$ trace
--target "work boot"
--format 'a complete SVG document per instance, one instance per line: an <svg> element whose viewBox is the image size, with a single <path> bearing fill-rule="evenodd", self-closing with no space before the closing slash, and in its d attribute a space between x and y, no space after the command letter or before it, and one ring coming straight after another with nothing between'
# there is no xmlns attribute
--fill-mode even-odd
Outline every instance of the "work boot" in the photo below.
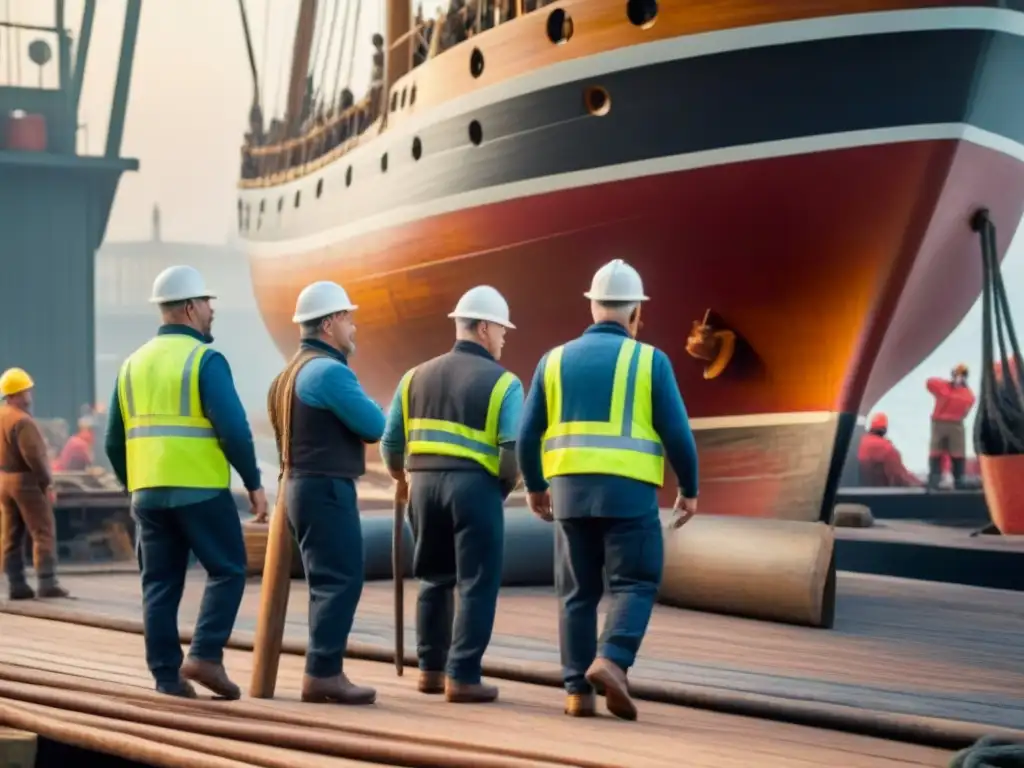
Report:
<svg viewBox="0 0 1024 768"><path fill-rule="evenodd" d="M934 457L929 457L929 470L927 483L927 487L932 490L939 489L942 478L942 466L941 457Z"/></svg>
<svg viewBox="0 0 1024 768"><path fill-rule="evenodd" d="M56 564L55 559L51 556L47 556L39 563L38 572L38 597L43 598L66 598L70 597L69 592L60 584L56 575Z"/></svg>
<svg viewBox="0 0 1024 768"><path fill-rule="evenodd" d="M631 721L637 719L637 710L629 693L626 673L616 664L605 658L598 658L590 667L585 675L588 682L596 688L603 688L609 712L618 718Z"/></svg>
<svg viewBox="0 0 1024 768"><path fill-rule="evenodd" d="M181 668L181 676L184 680L196 682L224 699L233 700L239 699L241 695L240 687L229 679L223 664L187 657Z"/></svg>
<svg viewBox="0 0 1024 768"><path fill-rule="evenodd" d="M156 690L160 693L171 696L194 699L197 698L197 693L194 687L186 680L179 678L177 683L168 685L157 683Z"/></svg>
<svg viewBox="0 0 1024 768"><path fill-rule="evenodd" d="M574 717L594 717L596 714L596 697L594 693L571 693L566 696L565 714Z"/></svg>
<svg viewBox="0 0 1024 768"><path fill-rule="evenodd" d="M433 671L421 670L419 673L418 685L417 685L419 692L426 694L441 694L445 692L445 673L442 671Z"/></svg>
<svg viewBox="0 0 1024 768"><path fill-rule="evenodd" d="M450 677L446 677L444 693L448 702L455 703L488 703L497 700L499 691L497 687L483 682L472 684L458 682Z"/></svg>
<svg viewBox="0 0 1024 768"><path fill-rule="evenodd" d="M27 600L34 599L36 595L35 591L29 586L23 574L18 576L8 574L8 600L12 601L19 600Z"/></svg>
<svg viewBox="0 0 1024 768"><path fill-rule="evenodd" d="M370 687L354 685L343 672L336 676L321 678L304 675L303 680L301 698L303 702L316 703L333 703L349 705L365 705L374 704L376 697L376 690Z"/></svg>
<svg viewBox="0 0 1024 768"><path fill-rule="evenodd" d="M954 489L959 490L964 490L965 459L961 456L960 458L951 458L951 467L954 484Z"/></svg>

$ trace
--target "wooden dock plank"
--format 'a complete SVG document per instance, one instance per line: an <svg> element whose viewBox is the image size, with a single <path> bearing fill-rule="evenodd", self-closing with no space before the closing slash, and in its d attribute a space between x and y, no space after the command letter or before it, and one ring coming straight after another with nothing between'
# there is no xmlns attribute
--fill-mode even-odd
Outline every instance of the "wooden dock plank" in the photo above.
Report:
<svg viewBox="0 0 1024 768"><path fill-rule="evenodd" d="M840 573L836 624L834 630L815 630L658 606L633 675L638 679L691 684L876 709L900 713L968 720L1015 728L1024 726L1024 615L1024 598L1012 592ZM506 589L501 594L495 631L487 658L511 661L530 661L557 666L557 604L550 589ZM68 583L79 599L47 603L54 607L134 618L141 616L138 575L68 576ZM366 583L351 639L392 648L391 582ZM303 582L293 582L286 633L290 639L306 639L307 592ZM182 613L182 627L192 625L202 588L203 573L194 571L189 577ZM241 631L253 632L258 605L259 583L250 581L236 627ZM415 582L406 581L406 648L414 648Z"/></svg>
<svg viewBox="0 0 1024 768"><path fill-rule="evenodd" d="M312 724L332 723L410 731L455 739L485 747L528 748L565 759L607 760L611 765L761 768L843 765L852 768L883 766L944 765L949 756L943 751L803 727L643 702L639 723L625 723L605 716L589 721L566 718L561 714L562 696L554 689L502 682L500 701L493 705L449 705L440 697L423 696L415 691L415 676L396 678L390 665L346 660L346 671L353 679L379 688L378 704L372 707L352 708L307 705L297 701L303 661L300 657L284 656L281 665L278 699L254 704L271 711L307 714ZM0 618L0 663L20 665L28 669L48 669L84 678L122 684L126 690L152 687L144 662L141 637L110 631L3 614ZM224 659L232 674L242 681L249 678L252 654L230 650ZM176 706L187 706L187 702L170 701Z"/></svg>

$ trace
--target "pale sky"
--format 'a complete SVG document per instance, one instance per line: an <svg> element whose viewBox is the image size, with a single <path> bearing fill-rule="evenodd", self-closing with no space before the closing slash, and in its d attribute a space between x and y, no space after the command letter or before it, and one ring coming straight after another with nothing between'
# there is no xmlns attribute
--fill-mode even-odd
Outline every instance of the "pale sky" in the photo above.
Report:
<svg viewBox="0 0 1024 768"><path fill-rule="evenodd" d="M163 210L163 239L224 244L233 226L240 147L253 91L237 0L144 0L122 154L140 159L141 171L122 177L107 234L109 240L141 240L149 238L151 208L157 202ZM890 434L912 470L925 467L931 397L923 390L926 376L945 376L955 363L965 360L976 374L980 360L980 310L977 305L948 339L878 404L890 417ZM98 6L79 120L88 126L88 151L103 152L126 0L101 0ZM282 104L299 0L245 0L257 62L263 75L264 104ZM383 0L363 0L351 89L358 97L368 84L371 61L370 36L383 25ZM1024 237L1018 237L1003 267L1018 327L1024 330ZM0 0L0 19L10 17L26 23L52 24L54 3L49 0ZM83 1L67 0L67 24L77 38ZM7 79L7 40L0 37L0 82ZM27 59L21 63L23 79L37 78L35 67ZM426 0L424 12L431 16L447 0ZM321 0L322 12L331 13L334 3ZM54 66L50 66L46 82L55 83ZM86 145L82 131L80 149Z"/></svg>

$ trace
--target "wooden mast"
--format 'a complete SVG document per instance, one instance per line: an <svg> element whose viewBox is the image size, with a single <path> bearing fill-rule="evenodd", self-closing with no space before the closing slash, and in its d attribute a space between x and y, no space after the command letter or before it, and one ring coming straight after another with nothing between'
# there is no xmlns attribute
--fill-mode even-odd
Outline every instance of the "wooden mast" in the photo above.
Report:
<svg viewBox="0 0 1024 768"><path fill-rule="evenodd" d="M385 48L386 53L385 86L383 97L386 116L386 108L391 90L395 82L410 71L411 65L411 56L413 36L409 34L412 26L411 0L387 0L386 15Z"/></svg>
<svg viewBox="0 0 1024 768"><path fill-rule="evenodd" d="M302 111L307 89L307 75L314 32L317 6L317 0L302 0L299 11L295 36L287 102L286 122L287 134L289 138L296 136L301 125Z"/></svg>

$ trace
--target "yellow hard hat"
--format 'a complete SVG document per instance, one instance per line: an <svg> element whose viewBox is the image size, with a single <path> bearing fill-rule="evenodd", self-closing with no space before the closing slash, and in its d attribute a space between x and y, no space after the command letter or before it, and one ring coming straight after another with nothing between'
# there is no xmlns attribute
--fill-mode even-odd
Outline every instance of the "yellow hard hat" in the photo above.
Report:
<svg viewBox="0 0 1024 768"><path fill-rule="evenodd" d="M34 387L34 382L27 372L20 368L10 368L0 375L0 396L6 397L15 395Z"/></svg>

